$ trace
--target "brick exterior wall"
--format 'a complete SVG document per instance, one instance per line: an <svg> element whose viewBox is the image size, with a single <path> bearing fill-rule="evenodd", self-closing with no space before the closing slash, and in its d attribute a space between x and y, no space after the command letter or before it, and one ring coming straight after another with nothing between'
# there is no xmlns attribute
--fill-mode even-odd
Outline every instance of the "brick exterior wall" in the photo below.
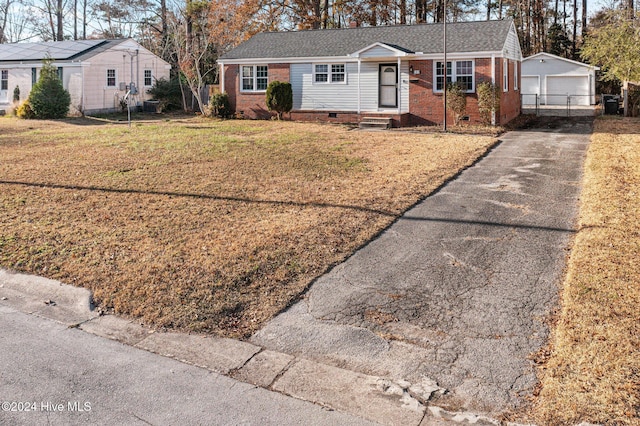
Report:
<svg viewBox="0 0 640 426"><path fill-rule="evenodd" d="M357 123L363 117L380 115L393 118L394 127L429 125L441 125L443 120L444 103L442 93L433 93L433 60L410 61L409 65L420 72L409 75L409 114L393 114L359 113L352 111L291 111L290 116L291 120L347 123ZM225 90L229 95L232 110L249 119L267 119L275 115L266 109L264 92L253 93L241 92L239 73L241 68L237 65L225 65ZM513 91L514 61L509 61L509 91L501 93L501 112L496 118L496 124L505 124L520 114L520 91ZM475 59L475 84L491 80L491 58L486 58ZM269 82L276 80L290 82L290 64L269 64ZM467 94L467 113L470 124L479 124L480 120L477 105L477 94ZM502 58L495 58L495 73L497 86L502 91ZM447 118L448 123L454 124L454 115L448 111ZM520 71L517 76L520 80Z"/></svg>
<svg viewBox="0 0 640 426"><path fill-rule="evenodd" d="M240 89L240 65L225 65L224 70L224 79L225 85L224 90L228 93L231 109L246 118L253 119L268 119L276 115L268 110L266 104L266 97L265 92L242 92ZM290 82L290 64L268 64L268 79L269 83L273 81Z"/></svg>
<svg viewBox="0 0 640 426"><path fill-rule="evenodd" d="M521 99L520 95L521 81L520 77L521 73L520 67L518 74L518 90L514 91L513 84L515 61L509 60L508 65L509 70L508 74L509 84L508 83L509 90L501 93L500 112L500 116L496 118L497 124L503 125L520 115L521 111ZM496 60L497 62L496 80L500 82L500 88L502 91L503 65L502 57Z"/></svg>

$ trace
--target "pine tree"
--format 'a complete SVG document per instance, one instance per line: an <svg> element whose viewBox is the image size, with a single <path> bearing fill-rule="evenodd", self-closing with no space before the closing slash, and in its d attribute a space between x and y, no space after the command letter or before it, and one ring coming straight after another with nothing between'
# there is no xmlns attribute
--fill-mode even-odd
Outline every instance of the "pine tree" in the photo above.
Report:
<svg viewBox="0 0 640 426"><path fill-rule="evenodd" d="M44 59L39 79L32 89L29 95L28 100L36 118L41 119L50 119L63 118L68 114L70 103L70 93L63 88L62 82L58 76L57 67L53 66L51 59Z"/></svg>

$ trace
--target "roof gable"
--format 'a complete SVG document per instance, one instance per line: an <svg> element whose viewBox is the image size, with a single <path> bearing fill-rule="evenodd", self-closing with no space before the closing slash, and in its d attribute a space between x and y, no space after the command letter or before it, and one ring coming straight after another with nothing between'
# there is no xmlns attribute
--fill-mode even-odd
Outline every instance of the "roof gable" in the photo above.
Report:
<svg viewBox="0 0 640 426"><path fill-rule="evenodd" d="M221 57L222 61L236 59L274 59L328 57L348 57L354 53L359 53L377 44L408 52L421 52L425 54L443 53L443 24L432 24L403 25L280 32L267 32L257 34ZM447 24L447 51L452 53L491 52L502 52L513 25L512 20L494 21L460 22Z"/></svg>
<svg viewBox="0 0 640 426"><path fill-rule="evenodd" d="M350 53L349 56L358 57L378 57L382 56L386 57L393 56L405 56L410 53L415 53L408 49L405 49L399 46L392 46L384 43L376 42L371 45L364 48L356 52Z"/></svg>
<svg viewBox="0 0 640 426"><path fill-rule="evenodd" d="M523 59L523 63L533 61L540 60L544 60L544 58L547 58L562 61L571 64L583 67L590 69L599 70L600 68L592 65L573 60L561 57L550 53L544 52L540 52L538 53Z"/></svg>

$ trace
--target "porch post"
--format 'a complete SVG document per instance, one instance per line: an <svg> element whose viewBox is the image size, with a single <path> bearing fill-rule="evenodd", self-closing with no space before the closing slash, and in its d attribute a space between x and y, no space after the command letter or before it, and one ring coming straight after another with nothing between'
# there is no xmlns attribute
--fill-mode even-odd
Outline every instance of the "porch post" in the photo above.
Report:
<svg viewBox="0 0 640 426"><path fill-rule="evenodd" d="M496 83L496 75L495 58L495 54L491 54L491 79L494 92L493 94L492 92L493 97L495 97ZM491 124L495 126L496 124L496 120L495 109L492 105L491 116ZM493 104L493 99L492 102Z"/></svg>
<svg viewBox="0 0 640 426"><path fill-rule="evenodd" d="M357 64L358 68L358 72L357 97L357 113L360 114L361 112L361 88L360 84L361 80L361 60L359 56L358 58L358 62Z"/></svg>
<svg viewBox="0 0 640 426"><path fill-rule="evenodd" d="M398 100L398 113L400 116L401 112L401 104L402 88L401 67L401 58L398 56L397 60L398 80L397 94Z"/></svg>
<svg viewBox="0 0 640 426"><path fill-rule="evenodd" d="M225 91L225 87L224 76L225 78L224 71L224 63L220 62L220 75L219 79L220 87L220 93L224 93Z"/></svg>

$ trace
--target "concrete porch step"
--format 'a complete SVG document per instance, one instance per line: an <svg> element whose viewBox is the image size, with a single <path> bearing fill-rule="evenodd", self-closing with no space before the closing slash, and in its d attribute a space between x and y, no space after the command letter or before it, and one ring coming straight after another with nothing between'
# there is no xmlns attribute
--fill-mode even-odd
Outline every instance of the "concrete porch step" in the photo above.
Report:
<svg viewBox="0 0 640 426"><path fill-rule="evenodd" d="M387 129L392 127L392 117L363 117L359 124L359 128L364 129Z"/></svg>

